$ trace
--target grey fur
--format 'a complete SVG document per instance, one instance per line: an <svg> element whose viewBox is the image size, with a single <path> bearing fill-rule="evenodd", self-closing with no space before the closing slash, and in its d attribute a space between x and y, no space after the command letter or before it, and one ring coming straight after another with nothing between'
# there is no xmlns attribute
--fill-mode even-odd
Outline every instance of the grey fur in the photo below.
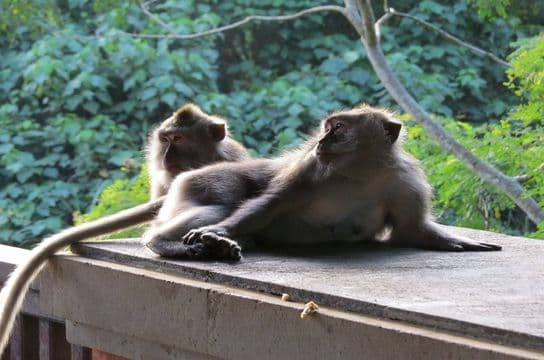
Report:
<svg viewBox="0 0 544 360"><path fill-rule="evenodd" d="M323 120L321 132L307 141L297 150L273 159L247 160L236 163L222 163L185 173L176 178L154 225L144 236L143 241L150 249L163 256L171 257L239 259L241 249L233 239L252 237L258 242L281 243L308 243L376 240L383 235L386 228L392 228L388 241L393 245L452 251L476 251L499 250L499 246L475 242L445 233L431 220L431 190L418 161L401 148L400 124L390 112L361 105L353 110L336 113Z"/></svg>
<svg viewBox="0 0 544 360"><path fill-rule="evenodd" d="M155 199L166 194L172 181L179 173L221 161L238 161L250 157L244 147L229 136L225 120L202 112L200 108L192 104L187 104L180 108L150 133L147 150L147 162L151 180L151 199ZM174 136L184 137L178 144L173 141ZM214 137L215 133L210 130L215 129L220 133L224 136ZM161 142L161 138L167 141Z"/></svg>

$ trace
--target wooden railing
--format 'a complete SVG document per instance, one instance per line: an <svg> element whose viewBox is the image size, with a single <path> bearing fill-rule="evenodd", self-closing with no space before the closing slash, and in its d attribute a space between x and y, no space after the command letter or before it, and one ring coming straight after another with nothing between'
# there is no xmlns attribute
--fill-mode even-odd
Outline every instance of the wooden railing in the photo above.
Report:
<svg viewBox="0 0 544 360"><path fill-rule="evenodd" d="M66 330L63 322L45 317L40 312L35 306L37 293L29 296L34 297L33 301L29 301L27 296L23 312L17 316L8 347L2 357L2 360L85 360L91 359L91 350L77 345L71 345L66 340Z"/></svg>
<svg viewBox="0 0 544 360"><path fill-rule="evenodd" d="M66 340L65 325L56 321L34 315L24 313L19 315L16 321L8 348L5 354L3 355L2 360L31 360L35 359L44 360L84 360L91 359L91 350L77 345L71 345Z"/></svg>

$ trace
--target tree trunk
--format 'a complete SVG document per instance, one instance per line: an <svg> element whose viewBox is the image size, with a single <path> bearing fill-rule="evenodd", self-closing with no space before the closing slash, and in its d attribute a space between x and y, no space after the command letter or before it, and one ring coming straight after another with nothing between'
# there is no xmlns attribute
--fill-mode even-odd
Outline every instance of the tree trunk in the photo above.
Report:
<svg viewBox="0 0 544 360"><path fill-rule="evenodd" d="M450 135L422 108L408 92L391 70L385 58L374 29L374 14L369 0L345 0L346 8L346 16L361 37L362 42L366 49L368 57L378 77L388 92L402 108L406 112L412 115L415 120L419 122L429 135L447 151L453 154L479 176L483 180L496 186L514 201L536 225L540 224L544 219L544 211L534 199L527 194L525 189L515 179L504 174L495 167L479 158L459 143Z"/></svg>

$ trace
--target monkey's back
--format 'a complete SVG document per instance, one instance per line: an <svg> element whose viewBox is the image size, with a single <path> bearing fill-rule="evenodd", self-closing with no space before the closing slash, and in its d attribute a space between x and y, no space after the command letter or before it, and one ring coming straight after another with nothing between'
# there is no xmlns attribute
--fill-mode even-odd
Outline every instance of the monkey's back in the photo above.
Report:
<svg viewBox="0 0 544 360"><path fill-rule="evenodd" d="M250 198L257 196L263 192L268 186L277 169L281 167L281 163L276 160L268 159L249 159L238 162L222 162L210 165L200 169L187 172L178 176L172 185L174 191L178 190L180 196L202 204L211 205L219 204L231 207L236 207L242 202Z"/></svg>

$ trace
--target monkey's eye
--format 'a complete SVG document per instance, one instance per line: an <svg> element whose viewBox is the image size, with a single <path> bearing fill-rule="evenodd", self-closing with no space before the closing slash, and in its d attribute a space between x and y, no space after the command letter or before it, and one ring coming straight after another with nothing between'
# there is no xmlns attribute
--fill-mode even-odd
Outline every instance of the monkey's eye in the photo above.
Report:
<svg viewBox="0 0 544 360"><path fill-rule="evenodd" d="M168 138L165 136L160 136L159 139L161 143L165 143L168 142Z"/></svg>
<svg viewBox="0 0 544 360"><path fill-rule="evenodd" d="M173 137L173 142L175 143L179 143L183 141L183 137L181 136L176 136L178 135L174 136Z"/></svg>
<svg viewBox="0 0 544 360"><path fill-rule="evenodd" d="M334 125L334 129L337 130L343 127L344 125L343 123L339 122L338 122Z"/></svg>

